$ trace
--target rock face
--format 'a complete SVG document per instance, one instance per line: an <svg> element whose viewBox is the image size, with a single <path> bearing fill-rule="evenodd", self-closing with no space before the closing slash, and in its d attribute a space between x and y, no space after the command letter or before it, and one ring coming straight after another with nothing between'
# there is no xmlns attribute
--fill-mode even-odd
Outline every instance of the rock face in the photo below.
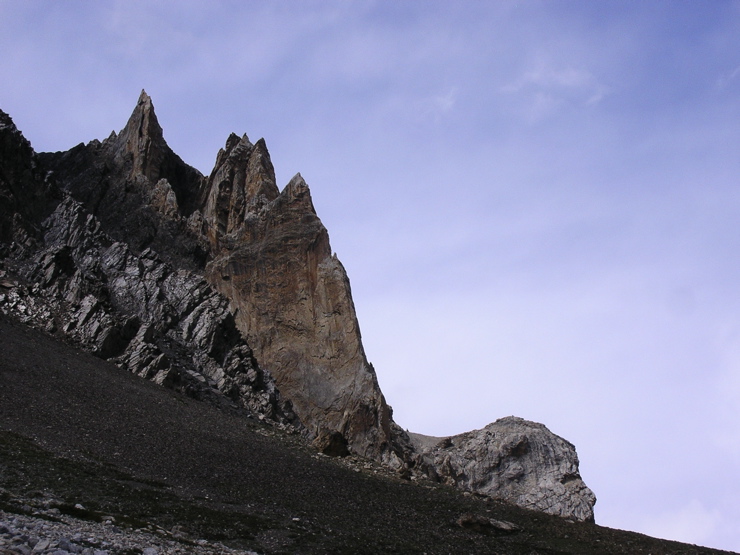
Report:
<svg viewBox="0 0 740 555"><path fill-rule="evenodd" d="M332 255L328 234L314 210L308 186L299 174L280 192L275 182L274 171L264 139L252 144L246 136L231 135L218 155L214 169L207 179L180 159L166 144L150 97L143 91L127 124L119 134L113 133L106 139L79 145L67 152L33 155L57 185L84 206L100 223L101 230L115 242L126 245L138 256L151 252L172 267L197 272L228 299L234 321L259 361L259 367L269 372L302 423L308 436L320 444L333 437L354 453L383 460L399 468L405 455L392 438L390 409L382 396L374 371L364 355L347 276L339 260Z"/></svg>
<svg viewBox="0 0 740 555"><path fill-rule="evenodd" d="M40 169L31 145L17 129L10 116L0 110L0 249L11 247L17 252L32 247L39 231L37 223L46 215L55 196L44 172ZM0 255L5 256L2 249Z"/></svg>
<svg viewBox="0 0 740 555"><path fill-rule="evenodd" d="M22 267L22 272L34 285L31 289L13 285L0 299L0 308L50 331L61 330L66 336L102 358L113 361L142 377L184 392L191 396L224 405L240 406L256 416L285 424L295 420L289 404L282 400L270 375L259 368L248 346L236 328L227 300L216 292L200 277L186 270L175 270L149 250L135 256L125 243L113 241L100 230L100 224L74 200L66 197L44 223L44 248Z"/></svg>
<svg viewBox="0 0 740 555"><path fill-rule="evenodd" d="M337 457L352 453L379 461L408 477L441 480L473 492L506 499L524 506L583 520L593 519L594 496L580 479L574 447L540 425L516 419L503 419L482 429L438 442L405 433L395 422L380 389L374 369L365 356L346 271L331 250L328 234L316 213L307 184L299 173L280 192L266 143L231 134L208 178L183 162L166 144L150 98L143 91L124 130L64 152L36 154L5 113L0 117L0 309L69 340L140 375L199 398L235 408L300 431L323 453Z"/></svg>
<svg viewBox="0 0 740 555"><path fill-rule="evenodd" d="M236 320L261 364L274 375L280 389L289 398L309 433L321 442L326 435L341 434L355 453L401 463L392 446L390 426L390 410L380 391L374 371L365 357L347 275L340 262L331 252L328 234L315 212L308 187L299 173L280 194L275 185L273 168L262 140L253 146L246 137L232 136L218 156L217 165L209 179L209 194L204 215L204 229L211 243L213 258L206 267L207 279L237 307Z"/></svg>
<svg viewBox="0 0 740 555"><path fill-rule="evenodd" d="M207 246L197 227L200 215L197 209L203 201L205 179L200 172L184 163L166 144L150 98L143 91L128 122L120 134L112 133L107 139L78 145L67 152L38 154L38 163L51 173L51 178L63 190L69 193L100 221L103 230L116 241L125 242L137 253L150 247L171 265L201 271L207 256Z"/></svg>
<svg viewBox="0 0 740 555"><path fill-rule="evenodd" d="M441 480L464 490L507 500L523 507L584 521L594 521L593 507L597 499L580 477L578 456L572 444L550 432L544 425L513 417L498 419L482 429L446 438L433 438L411 433L411 439L424 464L431 468Z"/></svg>
<svg viewBox="0 0 740 555"><path fill-rule="evenodd" d="M115 241L102 230L101 222L80 204L49 181L49 173L37 171L39 159L3 113L6 123L0 130L0 140L6 147L0 160L0 175L7 176L1 184L9 209L3 220L15 240L3 248L17 255L4 258L31 287L5 279L0 290L0 309L52 332L57 331L102 358L112 360L143 377L202 399L241 408L256 416L282 423L299 424L289 404L279 394L271 376L259 367L250 348L236 327L228 300L210 287L201 275L166 264L151 248L136 255L125 242ZM42 222L38 220L55 198L57 207Z"/></svg>

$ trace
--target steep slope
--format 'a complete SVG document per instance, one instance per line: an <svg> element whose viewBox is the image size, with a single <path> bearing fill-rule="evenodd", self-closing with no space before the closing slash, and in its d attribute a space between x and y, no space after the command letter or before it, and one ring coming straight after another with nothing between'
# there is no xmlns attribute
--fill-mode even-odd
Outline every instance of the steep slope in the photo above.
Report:
<svg viewBox="0 0 740 555"><path fill-rule="evenodd" d="M36 154L5 114L0 125L0 192L4 201L0 217L0 256L12 279L0 297L0 309L82 345L99 356L164 385L298 429L324 453L338 455L355 454L373 459L409 477L446 481L467 490L509 500L531 508L583 520L592 520L595 498L579 477L574 447L542 426L519 419L505 421L428 448L413 441L393 420L372 367L365 356L346 271L331 250L328 234L316 213L307 184L299 174L280 192L265 141L230 135L208 179L182 161L166 144L150 98L143 91L127 124L120 133L57 153ZM518 438L518 448L509 449L509 436Z"/></svg>
<svg viewBox="0 0 740 555"><path fill-rule="evenodd" d="M103 528L133 535L137 529L153 530L159 553L193 553L211 545L211 553L220 553L215 542L223 542L232 548L268 554L487 553L508 554L609 553L695 555L721 552L545 515L438 485L423 487L384 473L380 467L353 457L339 459L322 456L305 448L294 435L187 398L143 380L0 314L0 332L4 356L0 358L0 537L2 539L4 514L34 514L41 525L28 535L40 536L72 517L116 522ZM100 546L112 555L135 552ZM87 532L81 539L96 546L96 538Z"/></svg>

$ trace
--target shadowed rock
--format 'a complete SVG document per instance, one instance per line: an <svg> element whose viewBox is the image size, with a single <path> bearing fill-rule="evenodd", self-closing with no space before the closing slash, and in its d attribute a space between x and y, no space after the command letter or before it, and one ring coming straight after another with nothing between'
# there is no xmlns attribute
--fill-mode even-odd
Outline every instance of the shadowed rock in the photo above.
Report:
<svg viewBox="0 0 740 555"><path fill-rule="evenodd" d="M100 357L112 360L139 376L182 391L191 396L223 404L233 403L247 409L254 415L285 423L295 420L289 405L282 400L270 376L259 368L250 349L236 328L227 299L217 293L201 277L186 270L176 270L159 259L151 249L135 256L126 244L114 241L101 231L99 222L74 200L66 198L45 222L44 248L23 266L23 272L35 285L32 289L17 286L0 300L0 308L28 322L61 332Z"/></svg>

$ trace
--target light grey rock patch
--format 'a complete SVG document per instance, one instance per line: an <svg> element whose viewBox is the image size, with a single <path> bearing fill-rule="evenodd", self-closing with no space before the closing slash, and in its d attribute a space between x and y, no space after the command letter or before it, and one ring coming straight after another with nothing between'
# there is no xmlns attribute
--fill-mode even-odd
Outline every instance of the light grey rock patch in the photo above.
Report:
<svg viewBox="0 0 740 555"><path fill-rule="evenodd" d="M170 555L191 553L197 555L258 555L251 551L235 550L216 542L199 540L196 546L189 542L183 544L175 538L153 533L146 530L123 529L101 523L86 521L63 515L52 522L39 517L16 514L0 511L0 553L54 555L80 554L85 555L114 555L139 552L143 555Z"/></svg>
<svg viewBox="0 0 740 555"><path fill-rule="evenodd" d="M582 521L594 521L593 507L597 499L580 477L578 456L572 444L551 432L544 425L514 417L505 417L481 429L446 438L433 438L409 433L410 439L420 456L420 463L429 473L442 481L466 491L508 501L523 507Z"/></svg>

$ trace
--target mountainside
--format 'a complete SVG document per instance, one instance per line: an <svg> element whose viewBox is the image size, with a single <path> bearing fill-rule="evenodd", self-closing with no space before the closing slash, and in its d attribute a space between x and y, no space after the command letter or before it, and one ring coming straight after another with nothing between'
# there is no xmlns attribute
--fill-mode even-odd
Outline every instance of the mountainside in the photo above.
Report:
<svg viewBox="0 0 740 555"><path fill-rule="evenodd" d="M184 162L167 146L150 98L143 92L124 130L64 152L36 154L6 114L0 112L0 252L1 266L0 310L73 343L138 375L230 411L272 422L276 428L298 432L324 454L366 457L412 480L449 483L469 492L511 501L521 506L578 520L592 521L595 497L580 478L575 447L540 424L505 417L475 432L437 440L407 434L395 422L364 352L346 271L331 250L328 233L317 216L307 184L299 174L280 192L265 141L230 135L208 178Z"/></svg>

